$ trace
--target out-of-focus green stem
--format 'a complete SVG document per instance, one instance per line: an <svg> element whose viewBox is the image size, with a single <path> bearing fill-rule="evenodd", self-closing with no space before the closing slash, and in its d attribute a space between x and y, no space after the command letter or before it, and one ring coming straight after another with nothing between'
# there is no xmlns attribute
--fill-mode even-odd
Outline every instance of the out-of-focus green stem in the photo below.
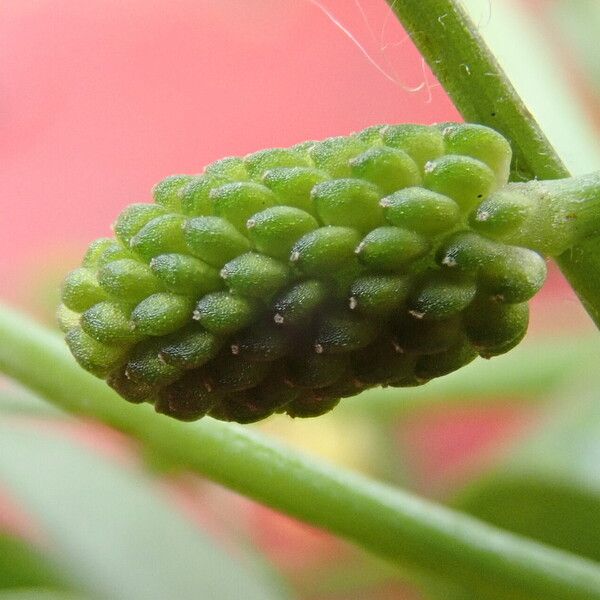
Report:
<svg viewBox="0 0 600 600"><path fill-rule="evenodd" d="M264 438L248 427L236 426L205 419L193 424L184 424L154 413L150 406L128 405L102 382L89 375L76 364L58 336L11 310L0 307L0 370L70 412L98 419L134 436L150 450L172 464L191 469L249 497L346 538L397 564L421 574L426 573L440 581L461 585L482 594L502 589L531 599L562 600L600 600L600 565L535 543L488 526L473 519L351 472L333 467Z"/></svg>
<svg viewBox="0 0 600 600"><path fill-rule="evenodd" d="M518 180L541 179L557 179L569 177L569 173L535 120L522 101L470 19L457 0L387 0L393 10L436 76L466 120L494 127L510 140L514 154L513 177ZM556 259L563 273L569 281L596 325L600 327L600 258L595 250L598 244L591 248L587 242L571 248Z"/></svg>

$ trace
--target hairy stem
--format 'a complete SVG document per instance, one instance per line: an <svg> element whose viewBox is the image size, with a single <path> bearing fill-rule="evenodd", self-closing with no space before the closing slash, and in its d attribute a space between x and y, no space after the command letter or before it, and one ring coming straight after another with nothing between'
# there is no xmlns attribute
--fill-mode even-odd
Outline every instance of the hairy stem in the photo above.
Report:
<svg viewBox="0 0 600 600"><path fill-rule="evenodd" d="M569 177L569 173L535 120L522 101L462 7L457 0L430 0L408 1L386 0L465 119L493 127L510 140L514 153L513 178L517 180L540 179L557 179ZM600 328L600 275L594 276L600 265L600 258L588 249L588 241L566 251L556 259L564 275L569 281L596 325Z"/></svg>
<svg viewBox="0 0 600 600"><path fill-rule="evenodd" d="M0 308L0 370L72 413L99 419L135 437L149 449L174 465L191 469L249 497L353 541L401 566L483 593L500 589L526 595L532 598L587 600L600 599L600 565L523 539L362 476L330 466L264 438L251 429L206 419L194 424L183 424L153 413L150 406L128 405L103 383L85 372L76 364L58 336L7 308Z"/></svg>

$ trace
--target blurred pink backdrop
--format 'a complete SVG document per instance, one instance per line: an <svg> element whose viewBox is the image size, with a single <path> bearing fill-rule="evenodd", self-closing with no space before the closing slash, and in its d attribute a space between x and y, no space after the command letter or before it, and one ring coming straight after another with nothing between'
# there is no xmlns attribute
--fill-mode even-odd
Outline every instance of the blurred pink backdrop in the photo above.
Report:
<svg viewBox="0 0 600 600"><path fill-rule="evenodd" d="M431 122L458 118L455 110L382 0L357 3L344 0L327 0L319 5L311 0L182 0L171 2L138 0L38 1L4 0L0 25L0 150L1 162L0 277L4 299L17 300L23 267L30 278L31 268L62 257L65 270L73 267L91 238L110 234L109 225L125 204L150 200L149 190L155 182L174 172L195 173L209 162L226 155L246 153L264 147L289 145L302 140L346 133L378 122ZM327 16L326 10L355 37L365 53ZM366 58L365 52L387 73L387 78Z"/></svg>

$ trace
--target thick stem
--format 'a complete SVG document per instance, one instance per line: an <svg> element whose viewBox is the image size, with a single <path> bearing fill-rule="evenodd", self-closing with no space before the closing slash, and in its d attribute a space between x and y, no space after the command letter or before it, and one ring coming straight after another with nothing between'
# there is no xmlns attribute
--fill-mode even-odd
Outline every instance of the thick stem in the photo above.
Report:
<svg viewBox="0 0 600 600"><path fill-rule="evenodd" d="M510 140L513 151L513 177L520 180L561 178L570 176L565 167L479 34L477 29L457 0L387 0L391 8L399 19L437 78L449 95L465 120L491 126Z"/></svg>
<svg viewBox="0 0 600 600"><path fill-rule="evenodd" d="M330 466L264 438L251 429L205 419L195 424L184 424L153 413L151 407L128 405L101 381L94 378L77 366L59 337L12 311L2 307L0 315L0 369L69 412L99 419L133 435L154 452L173 464L193 470L254 499L351 540L367 549L400 565L482 594L500 589L530 598L586 600L600 599L600 565L535 543L488 526L480 522L356 474Z"/></svg>
<svg viewBox="0 0 600 600"><path fill-rule="evenodd" d="M472 225L487 235L507 243L531 248L546 256L559 256L567 250L600 233L600 172L579 177L547 181L534 181L523 183L512 183L492 195L481 204L473 216Z"/></svg>
<svg viewBox="0 0 600 600"><path fill-rule="evenodd" d="M387 0L438 79L446 90L465 119L493 127L508 138L513 149L513 178L517 180L566 178L570 175L537 123L522 101L479 34L476 27L456 0ZM556 259L563 273L569 281L596 325L600 328L600 277L589 276L597 271L600 261L596 255L588 251L589 242L569 249Z"/></svg>

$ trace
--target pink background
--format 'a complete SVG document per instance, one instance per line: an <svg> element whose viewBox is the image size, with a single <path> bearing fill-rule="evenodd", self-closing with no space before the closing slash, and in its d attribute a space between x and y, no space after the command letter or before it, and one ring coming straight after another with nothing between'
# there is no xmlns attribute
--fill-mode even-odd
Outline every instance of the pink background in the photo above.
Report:
<svg viewBox="0 0 600 600"><path fill-rule="evenodd" d="M181 0L174 2L135 0L40 1L4 0L0 25L0 130L1 187L0 252L0 265L1 297L18 301L18 290L31 275L31 269L60 259L64 270L74 267L89 240L110 233L109 225L128 202L150 201L149 190L155 182L174 172L195 173L209 162L226 155L245 153L265 147L289 145L305 139L344 134L378 122L430 122L458 118L450 102L424 67L420 57L382 0L356 3L345 0L329 0L322 4L353 34L371 57L396 81L387 79L317 5L309 0ZM421 85L417 92L404 89Z"/></svg>

